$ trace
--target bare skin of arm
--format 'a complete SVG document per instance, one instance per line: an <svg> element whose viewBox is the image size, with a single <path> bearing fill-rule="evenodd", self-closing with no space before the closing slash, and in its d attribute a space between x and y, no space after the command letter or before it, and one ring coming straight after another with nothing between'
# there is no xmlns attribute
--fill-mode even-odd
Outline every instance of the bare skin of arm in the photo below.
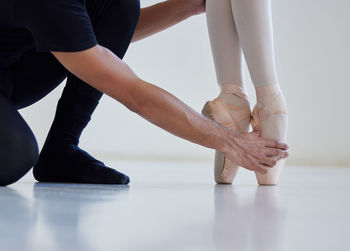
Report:
<svg viewBox="0 0 350 251"><path fill-rule="evenodd" d="M141 9L140 17L137 25L131 42L135 42L144 38L152 35L170 27L194 15L203 13L205 10L205 0L170 0L163 2Z"/></svg>
<svg viewBox="0 0 350 251"><path fill-rule="evenodd" d="M216 149L224 153L229 158L235 161L240 165L250 170L265 173L267 168L275 165L276 161L273 157L285 158L288 156L287 145L273 140L264 139L259 137L258 133L239 133L231 131L206 118L189 107L174 96L164 90L137 77L131 69L121 60L107 48L98 45L82 52L52 52L55 57L72 73L87 83L118 101L134 112L156 125L173 134L180 137L203 146Z"/></svg>

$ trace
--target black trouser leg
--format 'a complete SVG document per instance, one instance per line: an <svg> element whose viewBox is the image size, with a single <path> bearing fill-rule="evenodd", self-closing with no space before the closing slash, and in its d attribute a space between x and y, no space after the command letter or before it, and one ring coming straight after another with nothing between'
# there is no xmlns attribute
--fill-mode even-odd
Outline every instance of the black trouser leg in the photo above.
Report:
<svg viewBox="0 0 350 251"><path fill-rule="evenodd" d="M80 135L90 120L92 114L97 106L102 95L100 92L73 75L69 73L66 85L57 107L55 118L51 127L38 163L34 169L34 174L37 180L42 181L69 182L104 183L123 184L130 182L128 177L112 169L105 167L103 163L96 160L77 146L79 142ZM99 44L107 48L121 58L125 55L133 35L139 16L139 0L105 0L101 1L91 0L87 0L87 8Z"/></svg>
<svg viewBox="0 0 350 251"><path fill-rule="evenodd" d="M17 110L30 105L39 100L60 84L65 77L67 72L50 53L36 53L33 49L24 54L19 61L6 70L1 70L0 86L4 87L0 95L0 185L7 185L15 182L28 172L38 159L38 148L36 140L31 130Z"/></svg>
<svg viewBox="0 0 350 251"><path fill-rule="evenodd" d="M33 49L22 56L20 60L11 67L12 75L12 83L13 87L11 97L11 102L15 105L17 109L20 109L31 105L43 98L59 85L67 76L68 71L65 69L51 53L38 53Z"/></svg>
<svg viewBox="0 0 350 251"><path fill-rule="evenodd" d="M17 181L28 172L38 159L38 148L36 140L31 130L14 106L10 101L1 94L0 95L0 186L8 185Z"/></svg>
<svg viewBox="0 0 350 251"><path fill-rule="evenodd" d="M109 49L120 58L123 58L127 50L133 35L139 16L139 0L87 0L87 9L99 44ZM78 144L81 133L87 125L103 94L87 84L69 72L66 85L61 98L58 103L56 115L48 136L47 141L52 142L61 142L63 138L67 143Z"/></svg>

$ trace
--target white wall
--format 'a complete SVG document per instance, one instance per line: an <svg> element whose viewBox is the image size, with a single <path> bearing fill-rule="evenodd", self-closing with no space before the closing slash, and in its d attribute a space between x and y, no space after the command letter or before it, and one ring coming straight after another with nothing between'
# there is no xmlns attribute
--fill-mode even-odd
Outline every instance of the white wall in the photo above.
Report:
<svg viewBox="0 0 350 251"><path fill-rule="evenodd" d="M322 0L273 1L273 8L277 63L280 83L285 94L289 106L290 122L289 142L291 146L290 164L350 165L350 120L349 111L350 79L349 75L350 43L350 2L345 0L326 1ZM218 93L204 14L190 19L175 27L145 40L132 45L125 59L141 77L171 92L199 112L206 100L214 98ZM101 155L110 155L122 158L149 158L190 159L210 161L213 159L213 151L190 143L169 134L130 112L122 106L108 97L104 97L90 124L83 135L81 143L88 150ZM42 145L53 117L56 103L62 90L63 84L45 99L22 111L29 124L31 125L40 145ZM250 95L254 97L252 83L248 82ZM145 6L159 1L142 1Z"/></svg>

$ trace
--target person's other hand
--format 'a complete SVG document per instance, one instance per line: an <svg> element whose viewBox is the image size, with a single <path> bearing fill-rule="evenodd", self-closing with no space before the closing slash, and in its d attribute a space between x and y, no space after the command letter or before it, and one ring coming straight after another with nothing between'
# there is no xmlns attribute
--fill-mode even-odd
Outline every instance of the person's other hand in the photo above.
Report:
<svg viewBox="0 0 350 251"><path fill-rule="evenodd" d="M288 145L274 140L266 139L260 137L259 132L255 131L250 133L239 133L231 131L228 131L227 142L228 144L223 152L225 156L239 165L249 170L253 171L257 171L263 174L266 173L268 168L271 168L276 165L278 159L285 158L289 157L288 150Z"/></svg>

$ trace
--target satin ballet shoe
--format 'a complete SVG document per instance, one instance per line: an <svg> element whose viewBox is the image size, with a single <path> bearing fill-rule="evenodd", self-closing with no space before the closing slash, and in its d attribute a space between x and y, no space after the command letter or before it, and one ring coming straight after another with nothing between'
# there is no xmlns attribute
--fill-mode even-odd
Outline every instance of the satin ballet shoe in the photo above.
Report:
<svg viewBox="0 0 350 251"><path fill-rule="evenodd" d="M288 116L286 105L283 96L280 91L278 86L272 85L274 86L269 86L257 87L261 89L258 90L260 96L267 97L264 101L264 105L260 104L255 105L252 112L252 116L251 123L253 130L257 130L260 131L262 137L267 138L283 141L286 139ZM259 185L277 185L283 168L285 164L285 159L277 159L277 164L272 168L267 168L267 173L263 174L255 172L257 180ZM266 124L263 126L264 122Z"/></svg>
<svg viewBox="0 0 350 251"><path fill-rule="evenodd" d="M249 103L246 95L243 88L236 85L222 85L222 92L229 94L233 94L241 98L245 101L245 106L239 106L224 102L220 95L212 101L207 101L204 106L202 110L202 114L206 117L227 128L232 130L241 131L247 132L249 128L251 115ZM238 165L229 159L225 157L223 153L216 150L215 154L214 171L214 178L216 183L221 184L232 184L238 170Z"/></svg>

